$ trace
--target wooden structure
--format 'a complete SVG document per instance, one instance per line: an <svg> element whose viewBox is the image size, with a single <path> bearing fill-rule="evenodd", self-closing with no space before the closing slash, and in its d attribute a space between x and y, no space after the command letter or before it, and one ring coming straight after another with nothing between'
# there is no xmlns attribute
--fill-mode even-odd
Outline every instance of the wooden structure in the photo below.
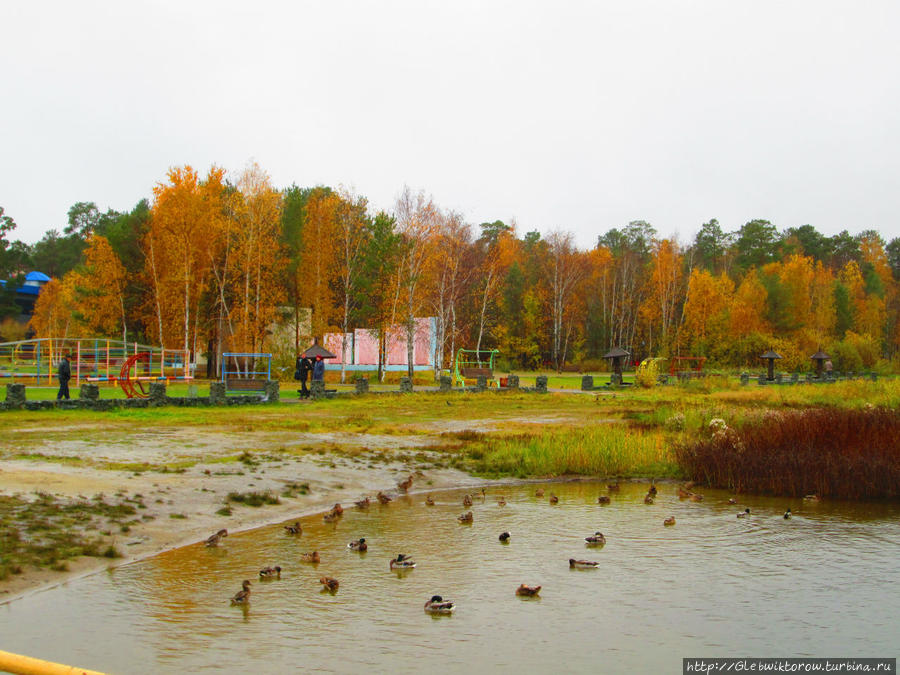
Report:
<svg viewBox="0 0 900 675"><path fill-rule="evenodd" d="M226 394L232 392L254 392L261 393L265 392L267 383L271 378L271 353L240 353L224 352L221 359L221 381L225 383ZM264 370L262 363L266 364Z"/></svg>
<svg viewBox="0 0 900 675"><path fill-rule="evenodd" d="M774 371L774 361L783 357L771 349L759 357L768 361L767 370L767 380L771 382L775 380Z"/></svg>
<svg viewBox="0 0 900 675"><path fill-rule="evenodd" d="M335 354L334 354L317 343L315 343L300 354L301 358L307 358L314 359L318 356L320 356L324 359L330 359L337 358Z"/></svg>
<svg viewBox="0 0 900 675"><path fill-rule="evenodd" d="M458 386L464 386L465 378L476 379L483 376L488 380L493 380L495 358L499 353L498 349L486 350L471 350L462 348L457 351L454 361L454 377Z"/></svg>
<svg viewBox="0 0 900 675"><path fill-rule="evenodd" d="M616 374L621 378L622 372L622 358L630 356L630 353L619 347L615 347L602 356L605 359L610 359L612 372Z"/></svg>
<svg viewBox="0 0 900 675"><path fill-rule="evenodd" d="M822 379L823 374L824 362L831 359L831 357L821 349L810 357L815 363L815 369L817 379Z"/></svg>

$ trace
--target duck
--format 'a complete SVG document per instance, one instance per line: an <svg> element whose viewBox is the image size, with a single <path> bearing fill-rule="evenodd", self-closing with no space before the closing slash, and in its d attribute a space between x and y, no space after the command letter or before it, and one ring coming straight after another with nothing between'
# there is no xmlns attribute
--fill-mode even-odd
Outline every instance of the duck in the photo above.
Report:
<svg viewBox="0 0 900 675"><path fill-rule="evenodd" d="M573 559L569 559L569 564L570 568L577 569L590 569L598 567L599 563L595 561L579 560Z"/></svg>
<svg viewBox="0 0 900 675"><path fill-rule="evenodd" d="M481 490L481 497L483 502L486 501L486 492L485 488L482 487Z"/></svg>
<svg viewBox="0 0 900 675"><path fill-rule="evenodd" d="M732 505L737 504L737 500L733 497L728 499L728 504Z"/></svg>
<svg viewBox="0 0 900 675"><path fill-rule="evenodd" d="M691 493L690 498L691 501L696 502L702 502L704 498L703 495L695 493Z"/></svg>
<svg viewBox="0 0 900 675"><path fill-rule="evenodd" d="M426 506L434 506L435 502L432 496L428 495L430 496L427 496L425 502Z"/></svg>
<svg viewBox="0 0 900 675"><path fill-rule="evenodd" d="M679 486L677 489L677 496L681 499L690 498L692 494L691 492L687 490L683 487Z"/></svg>
<svg viewBox="0 0 900 675"><path fill-rule="evenodd" d="M684 488L687 490L691 490L696 484L696 482L694 481L689 481L684 484Z"/></svg>
<svg viewBox="0 0 900 675"><path fill-rule="evenodd" d="M343 515L344 510L341 504L340 503L336 503L333 507L331 511L332 514L339 517Z"/></svg>
<svg viewBox="0 0 900 675"><path fill-rule="evenodd" d="M810 494L805 496L802 498L806 501L816 502L820 501L820 497L816 494Z"/></svg>
<svg viewBox="0 0 900 675"><path fill-rule="evenodd" d="M511 536L509 532L507 531L503 531L499 536L499 541L503 543L509 543L510 538Z"/></svg>
<svg viewBox="0 0 900 675"><path fill-rule="evenodd" d="M500 496L497 501L498 506L502 507L507 505L507 503L505 499L505 496Z"/></svg>
<svg viewBox="0 0 900 675"><path fill-rule="evenodd" d="M538 595L542 587L540 586L528 586L525 584L521 584L516 591L517 596L529 597L533 597Z"/></svg>
<svg viewBox="0 0 900 675"><path fill-rule="evenodd" d="M302 527L299 521L291 525L284 526L284 528L288 534L293 535L298 535L302 534Z"/></svg>
<svg viewBox="0 0 900 675"><path fill-rule="evenodd" d="M354 502L355 506L362 509L368 508L370 504L370 500L367 495L364 499L360 500Z"/></svg>
<svg viewBox="0 0 900 675"><path fill-rule="evenodd" d="M783 517L785 519L789 519L792 517L792 513L790 508L788 508L784 514Z"/></svg>
<svg viewBox="0 0 900 675"><path fill-rule="evenodd" d="M652 505L654 503L654 499L652 495L649 492L644 498L644 504Z"/></svg>
<svg viewBox="0 0 900 675"><path fill-rule="evenodd" d="M332 593L334 593L338 590L339 586L339 580L326 576L322 576L324 577L320 577L319 582L323 585L324 589Z"/></svg>
<svg viewBox="0 0 900 675"><path fill-rule="evenodd" d="M750 510L749 508L745 508L744 512L739 512L737 515L738 518L746 518L750 517Z"/></svg>
<svg viewBox="0 0 900 675"><path fill-rule="evenodd" d="M620 490L620 486L618 478L615 483L609 483L607 487L608 487L608 490L612 492Z"/></svg>
<svg viewBox="0 0 900 675"><path fill-rule="evenodd" d="M398 554L397 558L389 560L389 568L392 570L408 570L416 567L416 563L410 559L410 556L402 554Z"/></svg>
<svg viewBox="0 0 900 675"><path fill-rule="evenodd" d="M330 511L323 514L323 521L327 523L331 523L336 522L339 518L339 516Z"/></svg>
<svg viewBox="0 0 900 675"><path fill-rule="evenodd" d="M559 500L558 496L551 492L549 499L549 503L552 505L558 504Z"/></svg>
<svg viewBox="0 0 900 675"><path fill-rule="evenodd" d="M650 487L648 491L648 494L655 497L656 496L658 491L656 486L655 485L655 478L652 478Z"/></svg>
<svg viewBox="0 0 900 675"><path fill-rule="evenodd" d="M469 524L473 522L473 515L471 511L465 513L458 516L459 523Z"/></svg>
<svg viewBox="0 0 900 675"><path fill-rule="evenodd" d="M455 608L455 604L450 601L444 601L441 595L434 595L424 604L424 611L433 614L450 614Z"/></svg>
<svg viewBox="0 0 900 675"><path fill-rule="evenodd" d="M601 495L600 497L599 495L597 502L602 505L607 505L611 503L611 499L609 496L605 495Z"/></svg>
<svg viewBox="0 0 900 675"><path fill-rule="evenodd" d="M317 564L320 562L320 554L316 551L301 554L300 560L303 562Z"/></svg>
<svg viewBox="0 0 900 675"><path fill-rule="evenodd" d="M281 567L277 565L273 567L266 567L260 570L259 575L261 579L269 579L276 578L280 579Z"/></svg>
<svg viewBox="0 0 900 675"><path fill-rule="evenodd" d="M219 530L214 534L209 537L205 540L205 545L208 547L216 547L222 539L228 536L227 529L223 529L225 528Z"/></svg>
<svg viewBox="0 0 900 675"><path fill-rule="evenodd" d="M249 604L249 600L251 592L250 587L251 583L249 579L242 582L242 590L233 596L231 600L231 604Z"/></svg>
<svg viewBox="0 0 900 675"><path fill-rule="evenodd" d="M473 502L473 501L470 495L466 494L463 498L462 502L463 506L467 508L472 506Z"/></svg>
<svg viewBox="0 0 900 675"><path fill-rule="evenodd" d="M387 504L392 501L392 498L380 491L379 491L377 495L377 498L382 505Z"/></svg>
<svg viewBox="0 0 900 675"><path fill-rule="evenodd" d="M351 542L347 545L351 550L359 552L366 552L368 547L365 538L361 538Z"/></svg>
<svg viewBox="0 0 900 675"><path fill-rule="evenodd" d="M413 476L411 475L406 479L398 484L398 489L403 492L405 492L412 486L413 482Z"/></svg>
<svg viewBox="0 0 900 675"><path fill-rule="evenodd" d="M671 516L667 518L663 521L664 526L674 526L676 523L675 516Z"/></svg>
<svg viewBox="0 0 900 675"><path fill-rule="evenodd" d="M535 493L535 496L539 498L540 498L544 496L544 491L542 488L538 488Z"/></svg>
<svg viewBox="0 0 900 675"><path fill-rule="evenodd" d="M593 535L584 538L588 545L598 545L603 546L606 542L605 537L602 533L598 531Z"/></svg>

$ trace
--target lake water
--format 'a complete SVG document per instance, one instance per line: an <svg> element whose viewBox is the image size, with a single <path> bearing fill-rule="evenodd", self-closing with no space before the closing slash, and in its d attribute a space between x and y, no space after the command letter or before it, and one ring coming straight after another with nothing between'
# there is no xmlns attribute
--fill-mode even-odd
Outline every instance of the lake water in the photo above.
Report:
<svg viewBox="0 0 900 675"><path fill-rule="evenodd" d="M473 525L458 524L463 491L435 493L436 506L427 508L422 494L360 511L350 506L336 525L323 523L320 516L302 519L304 535L292 538L279 526L229 536L218 549L192 546L79 580L0 606L0 649L115 673L257 672L453 672L680 672L682 656L896 656L900 635L897 613L900 599L900 509L899 505L823 502L747 497L729 506L728 493L706 489L701 504L676 498L674 486L661 484L655 505L643 504L648 483L623 484L608 507L596 504L598 494L609 494L604 482L543 484L547 497L536 498L534 485L488 489L487 500L475 499ZM423 612L424 602L435 593L458 603L452 617L434 617ZM400 552L412 555L419 567L403 574L389 571L389 560ZM229 604L244 578L253 580L251 603L246 609ZM544 586L537 600L514 596L519 583ZM281 580L259 581L258 569L277 564L283 568ZM605 548L587 548L582 538L600 529L607 537ZM337 577L341 589L334 595L321 592L319 576ZM570 570L568 558L598 560L597 570ZM299 562L300 553L318 549L322 561L317 567ZM365 555L348 550L346 543L363 536L370 544ZM504 529L512 533L509 545L497 541ZM744 507L752 508L749 520L735 517ZM547 503L551 490L561 498L557 506ZM791 521L781 518L788 505L795 511ZM662 525L670 514L678 520L674 528ZM495 503L499 494L506 495L507 507Z"/></svg>

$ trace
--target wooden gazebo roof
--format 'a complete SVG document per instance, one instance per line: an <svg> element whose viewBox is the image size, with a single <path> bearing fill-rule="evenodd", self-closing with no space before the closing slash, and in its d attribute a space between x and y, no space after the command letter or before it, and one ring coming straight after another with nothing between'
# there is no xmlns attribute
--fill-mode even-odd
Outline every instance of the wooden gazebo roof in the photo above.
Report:
<svg viewBox="0 0 900 675"><path fill-rule="evenodd" d="M767 359L779 359L783 358L783 357L771 349L766 352L760 356L760 358Z"/></svg>
<svg viewBox="0 0 900 675"><path fill-rule="evenodd" d="M336 355L332 353L318 344L314 344L301 353L300 357L314 358L320 355L323 359L330 358L336 358Z"/></svg>
<svg viewBox="0 0 900 675"><path fill-rule="evenodd" d="M811 356L810 359L815 360L826 360L832 358L826 353L821 349Z"/></svg>
<svg viewBox="0 0 900 675"><path fill-rule="evenodd" d="M631 354L620 347L615 347L605 354L604 354L602 358L615 358L628 356Z"/></svg>

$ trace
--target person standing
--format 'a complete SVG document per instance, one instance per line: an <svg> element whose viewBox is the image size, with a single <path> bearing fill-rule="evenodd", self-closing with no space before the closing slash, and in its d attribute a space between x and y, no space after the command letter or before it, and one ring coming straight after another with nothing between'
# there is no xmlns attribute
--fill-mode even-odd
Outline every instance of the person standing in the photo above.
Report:
<svg viewBox="0 0 900 675"><path fill-rule="evenodd" d="M301 384L301 388L298 392L301 398L309 398L309 391L307 387L307 381L311 370L313 370L313 365L311 360L305 356L300 356L297 358L296 367L297 377Z"/></svg>
<svg viewBox="0 0 900 675"><path fill-rule="evenodd" d="M60 384L59 390L57 396L57 400L61 400L63 399L69 400L70 396L68 384L71 377L71 370L68 355L63 354L58 367L58 377Z"/></svg>
<svg viewBox="0 0 900 675"><path fill-rule="evenodd" d="M321 355L317 355L315 358L315 363L313 367L313 372L312 381L324 381L324 377L325 367L324 361Z"/></svg>

